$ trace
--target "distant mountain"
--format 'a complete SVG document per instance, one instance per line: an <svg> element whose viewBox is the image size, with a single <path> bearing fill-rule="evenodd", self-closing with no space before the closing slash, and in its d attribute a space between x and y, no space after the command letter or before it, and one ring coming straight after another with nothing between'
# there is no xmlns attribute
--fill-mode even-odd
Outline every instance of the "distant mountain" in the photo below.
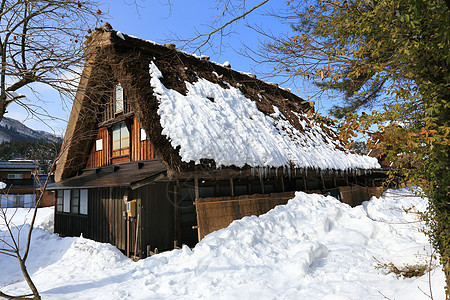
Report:
<svg viewBox="0 0 450 300"><path fill-rule="evenodd" d="M14 119L6 117L3 117L0 123L0 143L3 143L5 141L21 141L44 142L61 142L62 138L47 132L38 130L34 130L26 126L20 122Z"/></svg>

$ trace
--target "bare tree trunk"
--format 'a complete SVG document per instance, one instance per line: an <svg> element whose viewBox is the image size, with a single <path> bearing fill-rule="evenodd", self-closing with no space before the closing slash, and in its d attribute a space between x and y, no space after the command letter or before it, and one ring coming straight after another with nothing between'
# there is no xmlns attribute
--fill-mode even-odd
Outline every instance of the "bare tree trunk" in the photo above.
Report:
<svg viewBox="0 0 450 300"><path fill-rule="evenodd" d="M37 289L28 272L24 261L20 258L19 257L19 261L22 273L25 279L33 294L33 299L37 300L40 299L41 299L41 297ZM37 209L36 207L35 209Z"/></svg>

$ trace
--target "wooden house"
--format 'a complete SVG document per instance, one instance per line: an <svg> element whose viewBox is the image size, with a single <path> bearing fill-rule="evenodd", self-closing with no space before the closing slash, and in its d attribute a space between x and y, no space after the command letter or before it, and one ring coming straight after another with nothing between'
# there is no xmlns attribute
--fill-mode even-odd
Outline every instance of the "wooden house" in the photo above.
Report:
<svg viewBox="0 0 450 300"><path fill-rule="evenodd" d="M37 166L33 161L23 160L12 160L0 162L0 181L7 185L2 189L0 206L4 208L7 207L31 207L34 205L35 197L35 183L34 176L37 170Z"/></svg>
<svg viewBox="0 0 450 300"><path fill-rule="evenodd" d="M40 190L40 187L46 179L47 175L39 174L39 169L37 164L31 160L11 160L0 162L0 182L4 183L4 187L0 191L0 207L5 208L25 207L27 208L35 206L36 197ZM44 195L41 200L40 206L50 206L54 205L53 192L49 191L44 191Z"/></svg>
<svg viewBox="0 0 450 300"><path fill-rule="evenodd" d="M55 184L50 188L56 191L55 232L63 235L84 237L113 244L128 254L143 258L156 250L167 250L185 244L192 246L208 233L227 226L233 220L249 215L259 215L292 198L296 190L323 192L340 197L339 187L360 184L371 185L370 171L378 166L376 159L357 155L346 150L328 123L313 118L313 104L273 84L263 82L252 75L232 70L229 65L210 62L207 57L200 57L176 50L173 44L160 45L120 33L106 24L93 32L86 40L86 63L74 102L55 175Z"/></svg>

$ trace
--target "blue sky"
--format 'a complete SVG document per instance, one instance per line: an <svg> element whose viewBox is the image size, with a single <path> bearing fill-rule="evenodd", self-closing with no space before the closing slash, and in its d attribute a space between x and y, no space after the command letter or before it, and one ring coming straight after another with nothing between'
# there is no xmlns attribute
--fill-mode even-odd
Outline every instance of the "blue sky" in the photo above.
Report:
<svg viewBox="0 0 450 300"><path fill-rule="evenodd" d="M115 30L147 40L151 40L160 43L168 43L175 33L180 38L187 38L195 36L196 31L207 32L208 26L212 24L219 12L216 8L217 1L211 0L172 0L173 6L168 6L166 0L137 0L137 6L130 0L114 0L110 1L104 1L104 5L99 8L109 16L103 20L109 22ZM245 46L256 47L260 38L242 22L232 27L232 33L223 39L223 47L219 48L220 43L216 41L214 48L198 54L204 54L210 56L211 60L221 63L229 61L234 69L246 72L253 72L255 67L264 69L266 66L256 65L249 58L241 56L237 52ZM36 86L35 90L40 94L44 102L39 102L35 104L44 108L53 116L57 117L57 120L44 119L45 123L28 118L25 110L14 104L9 107L7 117L11 117L23 122L28 126L40 130L51 131L60 134L64 131L71 107L70 101L62 102L57 93L44 86ZM276 6L281 7L285 5L285 1L274 0L253 13L246 18L247 22L268 28L272 31L278 33L289 31L289 27L275 19L265 16L266 9ZM283 83L282 87L291 87L293 92L306 100L312 93L311 84L305 82L294 87ZM30 101L35 101L30 91L21 90L17 92L27 95ZM316 103L316 109L319 109L322 113L326 112L321 103ZM276 78L271 78L266 81L278 82ZM260 1L252 0L247 3L256 3ZM177 43L178 48L183 45Z"/></svg>

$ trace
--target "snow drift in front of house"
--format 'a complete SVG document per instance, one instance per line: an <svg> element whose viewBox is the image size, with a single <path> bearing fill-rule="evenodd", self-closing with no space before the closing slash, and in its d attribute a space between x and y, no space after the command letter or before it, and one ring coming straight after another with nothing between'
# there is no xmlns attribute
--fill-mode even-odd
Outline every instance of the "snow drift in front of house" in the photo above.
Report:
<svg viewBox="0 0 450 300"><path fill-rule="evenodd" d="M193 84L186 82L187 90L186 96L174 90L167 89L160 80L163 75L152 61L150 65L151 84L155 95L160 102L158 112L163 130L162 134L167 136L174 148L180 147L179 153L183 162L193 161L199 165L201 159L213 159L217 166L233 166L242 167L247 164L252 167L280 167L293 165L299 168L313 168L343 170L360 168L365 169L379 168L377 159L346 152L338 149L335 144L318 125L310 124L303 124L306 133L302 133L293 127L283 114L274 106L275 112L270 117L259 111L255 103L246 97L237 89L233 87L225 89L218 85L202 78ZM305 123L299 116L299 121Z"/></svg>
<svg viewBox="0 0 450 300"><path fill-rule="evenodd" d="M374 198L360 206L353 208L331 197L297 192L295 198L259 217L253 216L234 221L229 227L215 232L207 236L192 250L187 247L159 254L135 263L128 259L112 245L93 241L82 237L62 238L40 229L46 226L47 219L41 215L36 223L28 265L28 269L44 299L286 299L381 299L412 300L429 299L426 294L430 295L429 278L435 300L444 300L445 276L440 267L419 278L400 278L376 269L378 263L393 263L398 266L417 263L428 264L432 253L427 238L420 230L422 225L418 222L416 212L426 208L426 199L415 197L405 189L398 191L390 191L381 198ZM16 260L5 256L0 256L0 290L16 295L29 293ZM14 223L20 224L24 222L27 209L18 209ZM24 227L20 247L25 245L26 229ZM4 228L0 227L0 236L7 234ZM404 209L411 208L410 213L406 213Z"/></svg>

